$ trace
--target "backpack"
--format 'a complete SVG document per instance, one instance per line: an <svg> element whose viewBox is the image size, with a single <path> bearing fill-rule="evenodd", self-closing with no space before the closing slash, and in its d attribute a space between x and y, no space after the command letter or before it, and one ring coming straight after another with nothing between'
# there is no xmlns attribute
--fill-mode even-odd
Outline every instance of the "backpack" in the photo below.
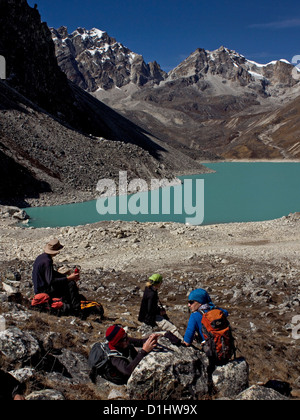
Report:
<svg viewBox="0 0 300 420"><path fill-rule="evenodd" d="M105 343L95 343L92 347L89 356L88 360L88 364L91 369L89 376L93 383L96 383L96 379L98 375L111 382L118 385L124 385L124 379L117 375L112 366L110 362L110 357L118 357L129 360L116 350L111 350L108 345L108 342Z"/></svg>
<svg viewBox="0 0 300 420"><path fill-rule="evenodd" d="M104 316L104 309L101 303L100 303L93 301L82 300L81 303L81 317L83 320L87 318L90 315L99 315L102 320Z"/></svg>
<svg viewBox="0 0 300 420"><path fill-rule="evenodd" d="M48 312L54 315L58 315L67 314L68 310L67 311L68 307L67 305L63 303L62 298L55 298L51 299L49 295L46 293L42 293L35 295L31 302L31 308L40 312Z"/></svg>
<svg viewBox="0 0 300 420"><path fill-rule="evenodd" d="M48 294L44 293L40 293L35 295L31 302L31 308L35 310L42 311L40 312L50 311L51 307L50 306L50 298Z"/></svg>
<svg viewBox="0 0 300 420"><path fill-rule="evenodd" d="M214 309L203 314L202 321L202 333L205 339L203 350L211 361L216 365L224 365L231 359L234 354L235 357L235 349L234 340L229 322L224 312L219 309Z"/></svg>

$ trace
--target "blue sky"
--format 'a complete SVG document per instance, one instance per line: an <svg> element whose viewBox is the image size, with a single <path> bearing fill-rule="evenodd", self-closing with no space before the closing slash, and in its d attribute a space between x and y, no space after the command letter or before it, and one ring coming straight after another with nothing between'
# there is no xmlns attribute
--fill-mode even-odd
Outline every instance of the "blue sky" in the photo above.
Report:
<svg viewBox="0 0 300 420"><path fill-rule="evenodd" d="M242 54L247 58L264 64L270 61L283 58L291 62L293 57L300 54L300 2L296 0L259 0L244 1L228 0L221 1L215 0L103 0L28 0L28 5L33 6L36 2L42 18L50 26L57 28L63 25L68 27L70 33L80 26L89 29L95 27L104 31L133 51L142 55L147 63L156 60L166 72L171 70L198 48L213 50L223 45Z"/></svg>

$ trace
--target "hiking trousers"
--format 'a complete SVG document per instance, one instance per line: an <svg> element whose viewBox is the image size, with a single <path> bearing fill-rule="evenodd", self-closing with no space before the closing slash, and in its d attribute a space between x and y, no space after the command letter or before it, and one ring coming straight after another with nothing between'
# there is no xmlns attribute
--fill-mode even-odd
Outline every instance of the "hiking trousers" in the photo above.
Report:
<svg viewBox="0 0 300 420"><path fill-rule="evenodd" d="M156 318L156 323L160 330L165 331L169 331L182 341L183 339L183 338L181 334L179 332L176 326L162 316L161 315L157 315Z"/></svg>
<svg viewBox="0 0 300 420"><path fill-rule="evenodd" d="M179 332L176 326L162 316L161 315L157 315L155 320L157 325L153 327L144 323L140 329L138 329L142 332L143 336L149 335L154 331L169 331L182 341L183 339L182 335Z"/></svg>
<svg viewBox="0 0 300 420"><path fill-rule="evenodd" d="M76 311L80 311L81 307L81 300L85 300L79 293L78 287L75 281L63 281L53 282L51 285L50 298L62 298L64 303L69 304L72 310L76 312Z"/></svg>

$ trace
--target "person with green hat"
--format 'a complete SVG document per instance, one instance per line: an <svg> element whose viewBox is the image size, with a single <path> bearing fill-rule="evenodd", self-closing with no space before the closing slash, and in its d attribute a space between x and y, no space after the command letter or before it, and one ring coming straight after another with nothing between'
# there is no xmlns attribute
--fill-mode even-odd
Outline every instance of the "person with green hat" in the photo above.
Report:
<svg viewBox="0 0 300 420"><path fill-rule="evenodd" d="M165 310L161 304L159 300L158 294L158 290L162 284L163 280L163 276L157 273L151 276L147 281L142 300L139 313L138 320L145 325L147 330L157 327L161 330L165 331L169 331L182 341L182 337L178 331L176 327L170 322Z"/></svg>

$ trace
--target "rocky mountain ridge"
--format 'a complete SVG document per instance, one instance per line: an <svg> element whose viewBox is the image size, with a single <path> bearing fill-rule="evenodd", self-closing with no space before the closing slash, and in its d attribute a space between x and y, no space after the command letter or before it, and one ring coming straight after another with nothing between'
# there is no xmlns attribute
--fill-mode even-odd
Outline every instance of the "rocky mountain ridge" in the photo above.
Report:
<svg viewBox="0 0 300 420"><path fill-rule="evenodd" d="M50 28L55 45L56 53L59 65L69 79L73 81L86 90L93 92L99 89L108 90L116 87L120 88L131 83L141 87L147 84L154 85L162 85L183 78L191 78L190 83L194 84L210 75L220 75L224 84L228 81L235 81L264 96L279 96L283 89L291 88L298 84L299 79L292 74L295 69L294 65L285 60L273 61L267 64L260 64L247 59L242 55L223 46L214 51L208 51L200 47L175 68L168 73L164 72L156 62L146 64L142 56L133 52L115 39L111 37L104 31L94 28L88 30L79 27L69 35L67 27L63 26L57 29ZM211 87L210 94L220 94L212 82L202 83L202 92ZM223 88L222 93L227 89Z"/></svg>
<svg viewBox="0 0 300 420"><path fill-rule="evenodd" d="M74 61L84 76L85 83L96 97L122 114L132 121L178 149L193 156L201 151L199 158L212 159L216 157L246 159L282 159L299 157L297 123L290 125L290 119L286 119L284 107L296 105L293 113L297 114L297 99L300 95L299 70L292 64L285 60L273 61L267 64L260 64L247 59L242 55L223 46L213 52L199 48L168 74L158 71L158 78L152 77L145 71L146 65L141 57L122 47L121 51L120 44L110 39L106 33L95 29L89 31L78 28L72 35L67 35L67 30L64 26L58 30L61 34L61 40L56 36L58 31L52 30L59 63L69 78L75 80ZM273 132L277 131L277 125L272 117L275 113L285 127L285 137L273 136ZM138 57L141 66L128 65L134 57ZM97 56L97 63L101 62L100 66L95 64L94 56ZM79 53L73 53L79 44ZM82 50L86 42L89 49ZM290 141L284 140L287 135ZM255 130L256 122L259 130Z"/></svg>
<svg viewBox="0 0 300 420"><path fill-rule="evenodd" d="M209 75L213 76L217 75L221 76L223 85L226 85L226 81L238 82L242 87L246 87L263 96L278 96L283 93L284 89L292 88L297 85L299 80L294 77L295 66L286 60L281 60L273 61L267 64L260 64L247 59L242 55L221 45L221 47L214 51L209 51L199 48L173 70L168 75L167 81L191 77L202 79L206 79ZM212 80L203 85L203 90L210 88L210 83L214 89ZM215 95L226 92L224 89L220 92L216 89L210 93Z"/></svg>
<svg viewBox="0 0 300 420"><path fill-rule="evenodd" d="M56 53L59 65L63 71L67 74L68 78L81 87L89 92L93 92L100 88L105 90L115 87L119 88L131 82L140 86L142 86L149 82L158 83L163 80L167 75L159 66L156 62L146 64L142 56L133 52L110 36L105 32L95 28L88 30L83 28L79 28L69 35L66 27L61 27L57 29L51 28L52 37L56 47Z"/></svg>

